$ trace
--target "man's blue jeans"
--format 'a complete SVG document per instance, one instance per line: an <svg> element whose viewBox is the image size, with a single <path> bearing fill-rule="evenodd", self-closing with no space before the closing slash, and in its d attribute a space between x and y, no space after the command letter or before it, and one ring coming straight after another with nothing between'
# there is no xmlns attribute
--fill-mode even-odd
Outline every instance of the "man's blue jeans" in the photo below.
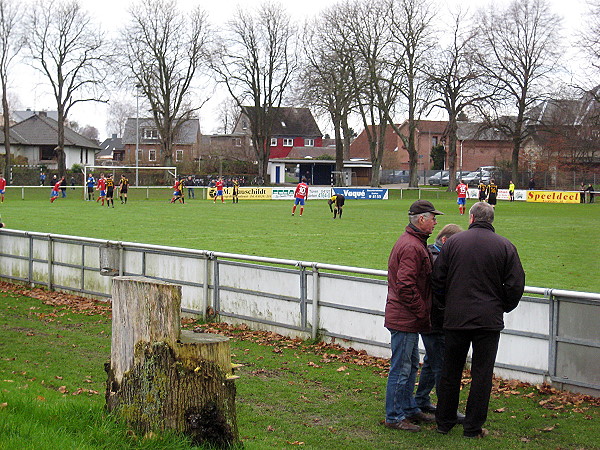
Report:
<svg viewBox="0 0 600 450"><path fill-rule="evenodd" d="M431 389L436 386L436 393L440 382L443 363L445 344L444 336L442 332L437 333L421 334L425 349L425 355L419 379L419 383L416 392L415 399L416 403L419 408L425 407L431 403L430 396Z"/></svg>
<svg viewBox="0 0 600 450"><path fill-rule="evenodd" d="M390 369L387 383L386 398L386 422L391 423L399 422L407 418L420 412L420 409L417 407L413 393L419 365L419 357L418 344L419 334L415 333L403 332L390 329L391 337L391 345L392 355L390 361Z"/></svg>

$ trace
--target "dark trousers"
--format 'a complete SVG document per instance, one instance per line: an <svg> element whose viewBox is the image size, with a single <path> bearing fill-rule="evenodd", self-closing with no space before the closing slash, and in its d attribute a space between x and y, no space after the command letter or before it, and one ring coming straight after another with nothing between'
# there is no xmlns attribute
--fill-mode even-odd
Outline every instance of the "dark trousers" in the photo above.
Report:
<svg viewBox="0 0 600 450"><path fill-rule="evenodd" d="M437 390L438 400L436 415L438 430L448 432L457 422L456 412L458 407L462 374L469 348L473 346L471 369L471 384L466 408L464 425L464 436L475 436L480 433L487 417L490 395L492 387L493 370L497 352L500 333L499 331L480 330L471 330L457 331L445 330L445 356L439 390Z"/></svg>

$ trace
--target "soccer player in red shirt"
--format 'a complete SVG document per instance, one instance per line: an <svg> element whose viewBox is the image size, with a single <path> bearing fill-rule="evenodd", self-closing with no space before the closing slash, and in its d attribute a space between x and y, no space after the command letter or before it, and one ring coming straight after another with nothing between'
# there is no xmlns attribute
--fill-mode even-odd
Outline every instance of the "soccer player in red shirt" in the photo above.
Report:
<svg viewBox="0 0 600 450"><path fill-rule="evenodd" d="M106 195L106 180L104 176L104 174L101 174L100 178L98 179L96 188L99 192L99 196L97 200L95 201L97 202L101 200L101 205L104 206L105 199Z"/></svg>
<svg viewBox="0 0 600 450"><path fill-rule="evenodd" d="M4 197L6 185L6 180L1 174L0 176L0 202L3 203L4 201Z"/></svg>
<svg viewBox="0 0 600 450"><path fill-rule="evenodd" d="M457 201L459 209L460 215L464 215L466 207L466 199L468 192L468 186L464 183L462 179L461 179L459 184L457 185L456 190L458 196Z"/></svg>
<svg viewBox="0 0 600 450"><path fill-rule="evenodd" d="M223 182L222 178L219 178L216 183L215 188L216 186L216 193L214 197L214 203L216 203L216 200L220 195L222 203L226 203L224 202L223 191Z"/></svg>
<svg viewBox="0 0 600 450"><path fill-rule="evenodd" d="M294 216L296 209L297 205L300 205L300 216L302 216L304 208L305 201L307 200L308 192L308 186L306 183L306 178L303 177L301 181L297 186L294 193L295 201L292 211L292 216Z"/></svg>
<svg viewBox="0 0 600 450"><path fill-rule="evenodd" d="M61 186L61 183L64 181L65 177L64 176L56 182L52 189L50 201L52 204L58 197Z"/></svg>

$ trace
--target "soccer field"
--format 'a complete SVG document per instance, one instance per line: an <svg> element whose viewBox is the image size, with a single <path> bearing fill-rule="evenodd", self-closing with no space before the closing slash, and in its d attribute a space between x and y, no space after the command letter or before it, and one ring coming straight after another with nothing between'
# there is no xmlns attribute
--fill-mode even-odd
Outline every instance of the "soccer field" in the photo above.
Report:
<svg viewBox="0 0 600 450"><path fill-rule="evenodd" d="M20 190L8 188L6 202L0 205L0 215L8 228L32 231L219 251L381 269L385 269L390 249L408 222L407 215L408 207L417 197L417 191L404 191L401 199L399 191L390 191L390 200L347 200L342 220L333 220L325 200L308 200L304 217L291 216L292 201L242 201L237 204L213 204L212 200L186 200L186 204L169 204L171 189L153 190L149 200L140 192L131 193L129 202L123 206L116 197L115 208L101 207L99 203L82 201L80 191L68 190L68 197L50 204L45 190L21 199ZM496 209L496 232L507 237L517 246L527 275L526 284L530 286L600 292L600 207L596 204L550 204L500 201ZM432 201L445 215L438 217L438 223L430 242L445 224L455 223L467 228L469 216L459 216L455 194L438 191L422 191L422 196Z"/></svg>

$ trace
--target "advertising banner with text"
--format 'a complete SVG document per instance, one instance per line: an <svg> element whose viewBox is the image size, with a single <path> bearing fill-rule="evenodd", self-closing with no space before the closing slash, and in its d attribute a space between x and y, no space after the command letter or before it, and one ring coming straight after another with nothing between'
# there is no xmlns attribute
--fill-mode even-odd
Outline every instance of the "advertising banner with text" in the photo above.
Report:
<svg viewBox="0 0 600 450"><path fill-rule="evenodd" d="M331 197L332 193L332 189L328 187L317 187L309 186L308 196L308 200L319 199L327 199ZM272 199L277 200L293 200L294 198L295 187L286 187L282 188L276 187L272 189Z"/></svg>
<svg viewBox="0 0 600 450"><path fill-rule="evenodd" d="M527 190L515 190L514 197L516 201L523 201L527 200ZM498 189L497 200L510 200L510 196L508 190L509 189ZM477 200L479 193L478 189L472 188L468 188L468 198Z"/></svg>
<svg viewBox="0 0 600 450"><path fill-rule="evenodd" d="M241 200L270 200L272 197L272 187L240 187L239 189L238 198ZM232 200L232 195L233 189L232 187L228 187L223 189L224 200ZM209 200L213 200L216 193L216 188L209 188L207 198Z"/></svg>
<svg viewBox="0 0 600 450"><path fill-rule="evenodd" d="M580 192L556 191L527 191L527 201L530 202L562 203L580 203Z"/></svg>
<svg viewBox="0 0 600 450"><path fill-rule="evenodd" d="M381 200L388 200L388 189L354 188L334 188L335 193L343 194L346 199Z"/></svg>

